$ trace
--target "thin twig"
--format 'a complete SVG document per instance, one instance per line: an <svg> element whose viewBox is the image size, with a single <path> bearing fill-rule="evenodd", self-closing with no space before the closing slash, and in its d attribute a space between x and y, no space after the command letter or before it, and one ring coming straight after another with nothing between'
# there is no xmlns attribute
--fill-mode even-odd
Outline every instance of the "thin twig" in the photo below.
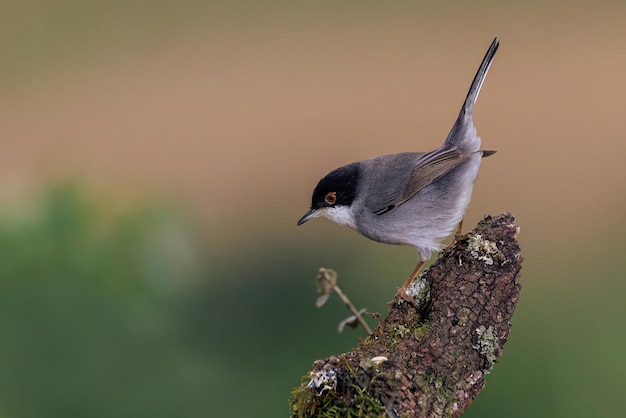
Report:
<svg viewBox="0 0 626 418"><path fill-rule="evenodd" d="M337 273L331 269L320 268L320 273L317 280L325 280L326 285L330 286L330 290L334 291L341 299L346 306L353 314L360 324L370 336L372 334L372 330L364 319L360 312L356 308L345 294L341 290L336 283ZM327 297L327 286L322 286L326 289L322 291L322 297Z"/></svg>
<svg viewBox="0 0 626 418"><path fill-rule="evenodd" d="M341 290L337 285L333 285L333 289L352 313L353 313L361 325L370 336L373 332L361 314L354 306L345 294Z"/></svg>

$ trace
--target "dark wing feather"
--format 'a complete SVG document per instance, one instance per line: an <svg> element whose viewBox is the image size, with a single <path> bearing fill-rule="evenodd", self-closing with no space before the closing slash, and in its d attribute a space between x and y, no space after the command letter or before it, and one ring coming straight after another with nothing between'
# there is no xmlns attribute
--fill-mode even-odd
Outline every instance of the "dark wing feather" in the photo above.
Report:
<svg viewBox="0 0 626 418"><path fill-rule="evenodd" d="M423 189L440 177L444 175L466 160L469 156L463 153L455 146L451 144L446 144L440 148L425 154L418 159L411 173L404 189L400 189L395 195L389 196L388 203L384 205L373 213L380 215L388 212L411 199Z"/></svg>

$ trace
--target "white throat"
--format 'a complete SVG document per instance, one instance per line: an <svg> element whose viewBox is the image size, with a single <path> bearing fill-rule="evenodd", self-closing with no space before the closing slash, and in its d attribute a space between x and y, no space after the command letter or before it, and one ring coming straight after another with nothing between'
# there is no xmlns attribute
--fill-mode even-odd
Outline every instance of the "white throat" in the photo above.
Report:
<svg viewBox="0 0 626 418"><path fill-rule="evenodd" d="M346 206L336 206L334 207L327 207L319 210L319 216L325 217L330 220L340 225L344 225L356 229L356 220L354 216L350 207Z"/></svg>

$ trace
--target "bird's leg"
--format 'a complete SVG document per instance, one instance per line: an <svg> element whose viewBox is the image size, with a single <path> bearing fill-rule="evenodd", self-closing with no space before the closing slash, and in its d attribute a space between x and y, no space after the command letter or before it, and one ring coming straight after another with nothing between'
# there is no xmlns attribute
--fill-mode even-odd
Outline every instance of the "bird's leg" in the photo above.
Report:
<svg viewBox="0 0 626 418"><path fill-rule="evenodd" d="M459 241L461 239L462 235L462 230L463 220L462 218L458 225L457 230L455 234L454 241L455 243Z"/></svg>
<svg viewBox="0 0 626 418"><path fill-rule="evenodd" d="M420 259L420 261L416 266L408 278L404 283L403 286L399 289L398 294L401 298L410 303L415 303L415 300L409 296L406 292L407 288L411 283L417 276L424 265L424 261Z"/></svg>

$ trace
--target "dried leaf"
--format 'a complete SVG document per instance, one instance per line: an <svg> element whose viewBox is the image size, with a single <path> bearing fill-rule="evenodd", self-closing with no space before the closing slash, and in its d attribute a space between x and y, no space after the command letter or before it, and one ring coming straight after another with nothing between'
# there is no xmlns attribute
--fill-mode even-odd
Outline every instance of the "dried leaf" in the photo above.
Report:
<svg viewBox="0 0 626 418"><path fill-rule="evenodd" d="M348 326L352 328L357 328L359 325L359 321L356 315L352 315L342 320L338 325L338 333L342 333L346 326ZM367 311L364 309L362 309L358 311L360 315L362 315Z"/></svg>

